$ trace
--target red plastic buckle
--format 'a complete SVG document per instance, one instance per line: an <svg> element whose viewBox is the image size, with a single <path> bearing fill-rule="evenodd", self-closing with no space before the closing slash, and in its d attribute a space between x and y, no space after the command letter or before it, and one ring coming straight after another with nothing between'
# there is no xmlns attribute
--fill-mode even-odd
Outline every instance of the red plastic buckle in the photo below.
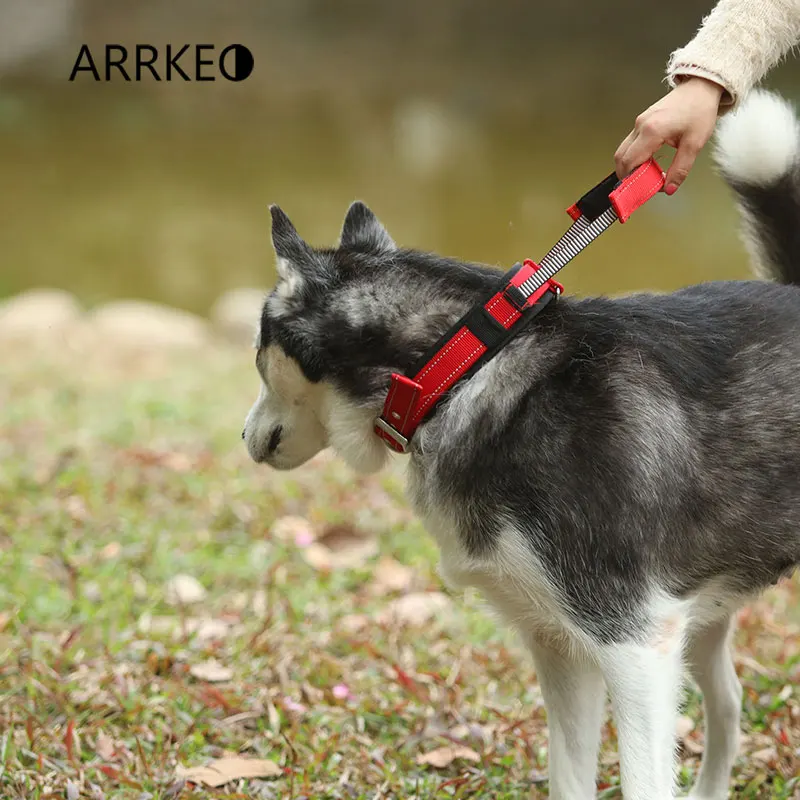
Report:
<svg viewBox="0 0 800 800"><path fill-rule="evenodd" d="M406 453L410 439L403 434L419 398L422 389L422 385L404 375L392 373L390 387L381 416L375 419L375 432L397 452Z"/></svg>
<svg viewBox="0 0 800 800"><path fill-rule="evenodd" d="M525 308L531 307L549 290L558 296L564 292L564 286L552 278L550 278L529 297L525 304ZM523 266L527 267L534 273L540 269L540 265L530 259L526 259L523 263ZM515 275L514 283L518 283Z"/></svg>
<svg viewBox="0 0 800 800"><path fill-rule="evenodd" d="M563 294L564 290L564 286L558 282L551 278L547 283L548 287L557 295Z"/></svg>

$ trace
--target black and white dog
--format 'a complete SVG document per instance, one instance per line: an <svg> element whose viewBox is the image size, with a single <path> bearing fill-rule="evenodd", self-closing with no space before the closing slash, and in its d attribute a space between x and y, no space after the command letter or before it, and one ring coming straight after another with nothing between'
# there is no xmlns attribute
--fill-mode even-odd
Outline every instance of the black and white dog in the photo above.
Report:
<svg viewBox="0 0 800 800"><path fill-rule="evenodd" d="M738 740L741 691L729 649L733 614L749 598L787 574L800 562L800 128L792 110L774 95L755 92L741 109L721 123L717 154L722 173L739 198L751 254L776 281L708 282L668 294L553 301L500 354L449 392L434 416L419 428L410 448L408 497L441 547L443 576L454 586L476 586L517 630L532 652L547 709L550 741L550 797L576 800L595 796L596 765L606 687L618 726L623 795L629 800L665 800L674 796L675 732L684 666L705 695L706 746L693 798L725 798ZM500 273L490 268L397 247L372 212L357 202L349 208L337 249L315 249L303 241L280 208L271 208L279 282L264 304L256 352L262 390L246 421L244 437L253 460L281 469L295 468L329 446L357 471L378 470L389 451L374 429L393 372L407 372L456 320L500 285Z"/></svg>

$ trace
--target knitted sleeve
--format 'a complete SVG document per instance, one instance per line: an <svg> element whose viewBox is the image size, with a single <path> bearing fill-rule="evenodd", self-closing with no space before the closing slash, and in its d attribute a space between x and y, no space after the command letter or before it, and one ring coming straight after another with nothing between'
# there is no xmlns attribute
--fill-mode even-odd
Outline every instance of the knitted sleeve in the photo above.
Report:
<svg viewBox="0 0 800 800"><path fill-rule="evenodd" d="M704 20L695 37L684 47L672 53L667 69L667 79L670 86L674 86L687 76L698 76L714 81L725 89L721 105L732 109L759 80L788 52L800 41L800 0L719 0L718 4Z"/></svg>

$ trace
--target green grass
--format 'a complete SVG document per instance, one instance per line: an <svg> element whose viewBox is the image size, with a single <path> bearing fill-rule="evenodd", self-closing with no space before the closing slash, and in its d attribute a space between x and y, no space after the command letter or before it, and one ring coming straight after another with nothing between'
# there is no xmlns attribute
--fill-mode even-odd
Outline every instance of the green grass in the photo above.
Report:
<svg viewBox="0 0 800 800"><path fill-rule="evenodd" d="M323 457L295 473L277 474L251 465L239 439L240 426L257 388L250 354L224 349L175 357L139 353L97 343L84 350L59 341L44 348L4 348L0 384L0 798L177 798L200 797L283 798L511 798L546 796L546 719L532 666L516 640L469 593L418 625L402 625L379 616L400 593L375 584L376 563L387 557L410 567L414 592L443 591L436 573L436 548L404 504L398 471L366 478L355 476L334 459ZM745 737L731 796L746 798L791 798L800 794L800 734L798 580L775 588L743 615L737 638L743 684ZM277 536L275 522L289 516L304 518L317 534L357 532L376 542L376 552L353 566L321 570L309 563L309 548ZM282 769L278 778L239 780L213 790L176 778L176 765L196 766L228 753L272 760ZM696 724L681 751L681 782L691 783L702 743L700 699L690 691L685 712ZM620 797L613 725L606 724L601 759L601 797ZM208 591L204 601L183 607L168 603L166 584L178 573L196 577ZM441 769L418 763L419 755L454 742L474 750L478 760L457 760ZM191 669L211 658L233 671L230 680L212 684L192 676Z"/></svg>

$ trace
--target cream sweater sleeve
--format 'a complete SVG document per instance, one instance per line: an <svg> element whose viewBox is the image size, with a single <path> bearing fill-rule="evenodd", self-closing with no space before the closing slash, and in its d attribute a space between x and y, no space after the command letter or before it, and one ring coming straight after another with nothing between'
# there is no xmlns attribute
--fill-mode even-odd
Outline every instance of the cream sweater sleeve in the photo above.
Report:
<svg viewBox="0 0 800 800"><path fill-rule="evenodd" d="M672 53L667 69L667 80L673 88L684 77L697 76L709 79L719 84L726 90L721 105L730 108L736 105L759 80L788 52L800 41L800 0L719 0L718 4L704 20L696 36L684 47Z"/></svg>

